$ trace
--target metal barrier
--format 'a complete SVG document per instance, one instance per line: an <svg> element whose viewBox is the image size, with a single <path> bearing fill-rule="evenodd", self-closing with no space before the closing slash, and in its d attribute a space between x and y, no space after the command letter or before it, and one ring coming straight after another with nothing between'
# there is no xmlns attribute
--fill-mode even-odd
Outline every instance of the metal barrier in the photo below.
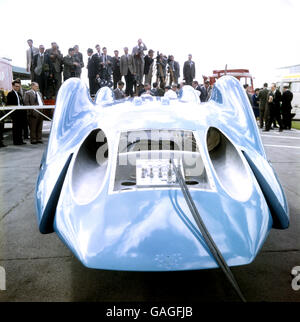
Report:
<svg viewBox="0 0 300 322"><path fill-rule="evenodd" d="M51 119L40 111L38 110L41 109L55 109L55 105L47 105L39 106L35 105L33 106L7 106L1 107L0 105L0 111L10 110L9 111L11 112L9 112L2 117L0 118L0 122L15 111L18 110L26 110L30 109L34 110L40 114L44 117L51 121L53 120Z"/></svg>

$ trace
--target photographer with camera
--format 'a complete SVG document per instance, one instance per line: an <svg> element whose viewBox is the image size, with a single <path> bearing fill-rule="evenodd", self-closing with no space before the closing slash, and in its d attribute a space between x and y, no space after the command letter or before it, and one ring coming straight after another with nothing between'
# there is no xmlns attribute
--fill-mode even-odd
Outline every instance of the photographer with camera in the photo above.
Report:
<svg viewBox="0 0 300 322"><path fill-rule="evenodd" d="M79 70L80 66L80 62L78 58L74 56L75 54L75 49L73 48L69 48L68 53L68 55L63 58L64 70L63 74L64 76L64 81L72 77L80 77Z"/></svg>
<svg viewBox="0 0 300 322"><path fill-rule="evenodd" d="M107 49L108 48L104 47L102 49L103 52L100 58L100 77L96 79L99 83L100 88L105 86L112 87L113 85L112 80L111 82L112 68L112 57L108 55L107 54Z"/></svg>
<svg viewBox="0 0 300 322"><path fill-rule="evenodd" d="M144 58L144 51L147 50L147 46L143 43L142 39L139 39L138 41L138 45L133 48L132 54L134 61L135 68L136 74L136 83L138 87L141 83L142 84L144 72L144 67L145 63Z"/></svg>
<svg viewBox="0 0 300 322"><path fill-rule="evenodd" d="M52 42L51 44L51 48L46 50L45 53L49 55L52 68L52 70L49 77L53 79L53 83L55 86L55 96L56 98L57 94L62 82L62 79L61 74L63 70L63 56L59 49L59 47L56 42ZM41 91L41 86L40 89Z"/></svg>

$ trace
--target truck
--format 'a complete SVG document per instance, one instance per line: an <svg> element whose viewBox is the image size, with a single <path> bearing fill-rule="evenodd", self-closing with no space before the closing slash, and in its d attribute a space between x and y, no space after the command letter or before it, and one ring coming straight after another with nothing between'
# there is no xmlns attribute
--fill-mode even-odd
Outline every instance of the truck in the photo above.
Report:
<svg viewBox="0 0 300 322"><path fill-rule="evenodd" d="M252 75L250 73L248 69L227 69L227 65L224 70L213 70L212 76L204 76L203 74L203 78L204 82L209 79L210 85L213 85L216 81L219 78L226 75L232 76L238 79L242 86L246 84L248 84L251 93L254 94L254 88Z"/></svg>

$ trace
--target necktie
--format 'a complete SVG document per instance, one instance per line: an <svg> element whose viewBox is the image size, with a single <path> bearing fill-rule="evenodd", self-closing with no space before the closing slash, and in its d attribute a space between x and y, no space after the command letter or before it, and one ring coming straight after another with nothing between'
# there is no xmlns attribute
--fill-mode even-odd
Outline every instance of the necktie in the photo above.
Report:
<svg viewBox="0 0 300 322"><path fill-rule="evenodd" d="M30 47L31 53L31 59L33 59L33 51L32 47Z"/></svg>
<svg viewBox="0 0 300 322"><path fill-rule="evenodd" d="M18 103L19 105L23 105L22 97L20 93L18 92L17 91L18 99Z"/></svg>

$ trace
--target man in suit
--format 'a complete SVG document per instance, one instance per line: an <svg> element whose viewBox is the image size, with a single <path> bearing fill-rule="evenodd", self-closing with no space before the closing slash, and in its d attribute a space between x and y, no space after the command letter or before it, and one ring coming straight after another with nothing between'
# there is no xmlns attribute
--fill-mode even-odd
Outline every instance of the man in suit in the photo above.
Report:
<svg viewBox="0 0 300 322"><path fill-rule="evenodd" d="M99 72L98 71L99 67L99 63L97 58L94 54L93 56L93 50L94 49L90 48L87 50L88 60L88 64L87 64L89 83L90 95L93 96L95 95L99 87L97 86L96 81L96 77Z"/></svg>
<svg viewBox="0 0 300 322"><path fill-rule="evenodd" d="M180 67L178 62L174 60L174 56L172 55L170 55L168 61L168 68L170 76L169 81L169 85L171 86L174 82L174 84L178 84L178 80L180 76Z"/></svg>
<svg viewBox="0 0 300 322"><path fill-rule="evenodd" d="M124 84L124 82L120 81L118 81L117 87L118 88L114 89L114 95L116 100L122 99L125 98L125 94L123 90Z"/></svg>
<svg viewBox="0 0 300 322"><path fill-rule="evenodd" d="M263 89L260 90L258 95L259 107L259 120L260 128L263 128L265 123L265 127L266 127L268 118L269 118L269 114L268 97L269 90L268 89L268 84L264 82Z"/></svg>
<svg viewBox="0 0 300 322"><path fill-rule="evenodd" d="M112 57L108 55L107 54L107 49L108 48L104 47L102 49L102 54L100 58L100 76L101 80L106 82L108 85L109 86L108 82L112 81L111 80L112 70Z"/></svg>
<svg viewBox="0 0 300 322"><path fill-rule="evenodd" d="M271 90L268 94L268 104L270 115L268 119L266 129L263 131L269 131L271 127L271 124L275 121L277 121L279 125L279 132L283 132L283 124L281 118L280 111L281 105L280 107L281 99L281 95L280 90L276 89L276 85L274 82L271 86Z"/></svg>
<svg viewBox="0 0 300 322"><path fill-rule="evenodd" d="M121 80L122 76L120 70L120 61L119 52L120 51L116 50L114 52L114 57L112 59L112 65L113 77L114 89L118 88L117 87L118 82Z"/></svg>
<svg viewBox="0 0 300 322"><path fill-rule="evenodd" d="M79 67L81 71L80 65L80 61L75 56L75 49L73 48L69 48L68 53L68 55L63 58L64 69L63 73L64 77L64 81L72 77L78 77L78 79L80 75L79 72Z"/></svg>
<svg viewBox="0 0 300 322"><path fill-rule="evenodd" d="M204 83L204 85L200 86L200 101L203 102L207 102L209 98L210 84L209 80L206 80Z"/></svg>
<svg viewBox="0 0 300 322"><path fill-rule="evenodd" d="M23 129L22 127L23 138L26 140L30 137L28 137L29 135L29 129L28 122L27 118L25 118L22 124ZM24 102L24 94L23 89L21 83L21 79L16 77L15 82L20 84L20 88L19 93L21 96ZM26 113L27 115L27 110Z"/></svg>
<svg viewBox="0 0 300 322"><path fill-rule="evenodd" d="M281 105L282 110L283 124L284 129L292 130L291 129L291 113L292 107L291 103L293 99L293 93L289 90L289 86L285 86L283 87L282 102L282 107Z"/></svg>
<svg viewBox="0 0 300 322"><path fill-rule="evenodd" d="M33 45L33 41L32 39L28 39L27 42L29 46L29 48L26 52L26 70L31 73L31 81L34 81L34 70L32 65L33 63L33 57L39 52L38 48L34 47Z"/></svg>
<svg viewBox="0 0 300 322"><path fill-rule="evenodd" d="M43 143L42 139L43 117L42 115L35 111L31 109L27 111L27 114L30 131L30 138L31 144ZM39 85L36 81L31 84L31 90L30 90L25 93L24 100L24 105L33 106L43 106L43 101L41 93L39 91Z"/></svg>
<svg viewBox="0 0 300 322"><path fill-rule="evenodd" d="M49 56L45 51L44 45L40 45L39 48L39 53L34 56L33 61L33 67L35 76L34 80L39 84L39 87L43 96L47 96L47 88L49 75L53 72L52 67L52 65Z"/></svg>
<svg viewBox="0 0 300 322"><path fill-rule="evenodd" d="M22 130L24 127L24 122L26 122L27 116L26 110L15 110L11 115L13 126L12 130L13 134L13 144L16 145L22 145L27 143L23 141ZM20 93L19 93L21 86L19 82L13 81L12 84L12 90L8 93L7 98L7 106L23 106L23 99Z"/></svg>
<svg viewBox="0 0 300 322"><path fill-rule="evenodd" d="M243 86L245 90L245 92L248 98L249 102L252 108L253 103L252 98L252 96L249 90L250 90L249 87L249 85L248 84L244 84Z"/></svg>
<svg viewBox="0 0 300 322"><path fill-rule="evenodd" d="M52 42L51 44L51 48L46 50L46 53L49 55L51 64L53 68L52 67L52 72L49 76L54 80L55 86L54 93L55 91L55 96L56 98L57 94L62 82L62 78L61 74L63 69L63 56L59 49L59 48L56 42Z"/></svg>
<svg viewBox="0 0 300 322"><path fill-rule="evenodd" d="M93 62L94 62L96 66L96 70L95 83L95 93L100 89L100 85L98 79L99 81L100 75L101 66L100 64L101 56L102 58L101 48L99 44L98 43L95 47L96 51L94 55L93 53L92 59L93 57Z"/></svg>
<svg viewBox="0 0 300 322"><path fill-rule="evenodd" d="M133 56L128 53L128 47L124 47L124 55L121 56L120 63L120 67L121 75L125 77L126 87L125 94L128 96L133 96L133 89L135 70L135 66L133 60Z"/></svg>
<svg viewBox="0 0 300 322"><path fill-rule="evenodd" d="M75 52L74 55L76 61L79 61L80 65L76 68L77 70L77 72L76 72L79 78L81 77L82 68L84 67L83 56L81 52L79 52L79 47L80 46L76 45L74 47Z"/></svg>
<svg viewBox="0 0 300 322"><path fill-rule="evenodd" d="M132 51L132 55L134 59L134 62L136 74L136 79L137 85L140 85L141 84L143 80L144 70L144 63L145 65L144 58L144 51L147 50L147 46L143 43L142 39L138 39L138 43L137 46L134 47Z"/></svg>
<svg viewBox="0 0 300 322"><path fill-rule="evenodd" d="M148 56L147 54L144 58L144 66L145 84L150 84L150 87L152 83L153 67L154 62L153 55L154 57L154 52L151 48L148 52Z"/></svg>
<svg viewBox="0 0 300 322"><path fill-rule="evenodd" d="M160 53L158 57L157 58L156 64L157 68L157 76L156 74L158 81L159 79L160 86L161 88L165 86L166 84L166 68L168 63L167 61L167 57L162 54L164 53Z"/></svg>
<svg viewBox="0 0 300 322"><path fill-rule="evenodd" d="M188 56L188 60L184 63L183 72L183 76L186 83L186 85L192 85L192 82L195 77L195 64L192 60L192 56L190 53Z"/></svg>

